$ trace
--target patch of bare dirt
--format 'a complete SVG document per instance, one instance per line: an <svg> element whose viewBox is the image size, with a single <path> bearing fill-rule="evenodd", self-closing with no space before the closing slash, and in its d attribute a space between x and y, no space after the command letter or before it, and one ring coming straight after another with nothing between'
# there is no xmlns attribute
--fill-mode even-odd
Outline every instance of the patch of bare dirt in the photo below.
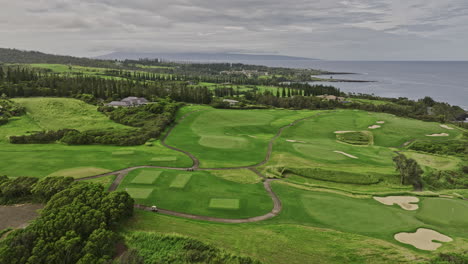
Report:
<svg viewBox="0 0 468 264"><path fill-rule="evenodd" d="M0 230L8 228L23 228L27 226L30 221L34 219L40 214L36 211L45 207L41 204L19 204L21 205L0 206Z"/></svg>

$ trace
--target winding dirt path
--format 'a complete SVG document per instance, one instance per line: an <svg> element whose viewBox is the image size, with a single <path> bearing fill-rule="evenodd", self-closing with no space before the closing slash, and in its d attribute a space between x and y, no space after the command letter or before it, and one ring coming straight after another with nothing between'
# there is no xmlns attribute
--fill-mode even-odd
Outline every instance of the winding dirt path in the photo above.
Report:
<svg viewBox="0 0 468 264"><path fill-rule="evenodd" d="M256 168L267 163L270 160L273 148L273 144L286 128L294 126L299 122L313 118L323 113L318 113L312 116L296 120L289 124L280 128L273 138L270 139L265 159L259 163L247 166L216 168L199 168L200 161L193 155L189 152L166 144L165 141L171 133L175 126L192 113L202 111L197 109L196 111L190 112L181 117L177 123L174 123L161 140L161 144L168 148L185 154L192 159L193 163L192 167L176 167L154 166L136 166L98 175L77 179L75 181L80 181L98 178L111 175L115 175L117 176L107 191L115 191L129 172L137 169L146 168L153 168L186 171L194 171L225 170L248 169L250 170L262 178L265 190L273 201L273 207L271 211L266 214L259 216L241 219L237 219L221 218L190 214L164 209L158 208L158 213L190 219L224 223L248 223L266 220L276 216L282 211L282 204L280 199L273 191L271 187L271 182L275 181L280 179L268 179L263 175ZM139 204L135 204L134 207L142 210L151 211L151 207Z"/></svg>

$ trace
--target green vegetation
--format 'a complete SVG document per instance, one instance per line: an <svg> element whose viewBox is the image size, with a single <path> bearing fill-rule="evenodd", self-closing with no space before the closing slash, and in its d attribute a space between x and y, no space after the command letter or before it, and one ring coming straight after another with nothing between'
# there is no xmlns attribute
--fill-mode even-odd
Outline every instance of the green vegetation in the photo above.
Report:
<svg viewBox="0 0 468 264"><path fill-rule="evenodd" d="M371 132L369 131L349 131L351 132L341 133L337 133L336 136L337 140L347 143L355 145L369 145L373 143L373 137Z"/></svg>
<svg viewBox="0 0 468 264"><path fill-rule="evenodd" d="M47 178L33 184L25 184L18 182L21 177L13 180L6 179L10 186L18 186L17 189L30 190L22 193L17 192L17 198L22 198L47 202L39 217L24 229L19 229L12 232L4 239L0 241L0 263L104 263L110 261L115 252L115 246L120 237L112 230L118 222L133 215L133 200L124 192L105 192L102 186L94 184L82 183L74 183L72 178ZM5 194L4 182L2 186L1 199L15 198Z"/></svg>
<svg viewBox="0 0 468 264"><path fill-rule="evenodd" d="M418 120L445 122L462 118L465 114L460 108L437 102L428 97L417 101L350 94L347 103L315 97L322 94L347 96L333 86L312 86L301 83L283 84L289 81L307 81L315 71L234 64L180 64L149 60L115 62L55 56L0 49L0 60L8 62L25 55L19 62L35 63L31 65L0 65L0 173L16 178L0 177L0 203L7 204L31 201L48 202L43 214L26 229L13 232L0 242L0 263L53 263L61 261L73 263L107 263L114 256L115 244L120 239L114 231L117 223L131 214L132 197L140 204L196 215L239 219L260 216L271 212L273 205L271 198L265 190L270 182L283 207L279 215L264 221L239 225L196 221L141 211L119 227L129 248L115 263L169 262L174 263L257 263L250 256L266 263L379 263L420 263L442 253L433 262L462 261L468 240L467 203L459 198L468 197L466 130ZM412 232L422 226L452 237L454 241L443 245L436 253L422 251L396 241L393 236L399 232ZM174 167L178 169L135 169L124 177L117 189L125 192L104 192L117 177L113 175L85 180L96 184L75 183L74 179L141 165ZM386 206L372 199L372 195L408 195L420 197L419 210L407 212L398 206ZM192 167L192 160L185 154L165 147L157 140L174 120L179 122L167 139L167 144L192 154L200 160L201 170L185 171L179 167ZM104 103L129 96L141 96L158 103L137 107L121 108L105 107ZM264 182L256 173L281 180ZM222 101L226 98L238 100L239 104L232 106ZM448 137L427 137L446 132ZM256 165L258 171L240 167ZM179 102L205 104L183 106ZM44 176L66 176L71 178L53 178ZM440 198L440 193L454 198Z"/></svg>
<svg viewBox="0 0 468 264"><path fill-rule="evenodd" d="M114 175L110 175L106 176L97 178L91 179L86 180L86 182L94 183L99 184L101 184L104 188L106 190L110 187L113 181L115 180L116 176Z"/></svg>
<svg viewBox="0 0 468 264"><path fill-rule="evenodd" d="M421 175L423 172L421 168L417 162L413 159L407 158L405 155L399 154L392 159L395 163L397 170L400 174L401 178L401 183L405 185L412 185L417 190L422 190L423 183L422 182Z"/></svg>
<svg viewBox="0 0 468 264"><path fill-rule="evenodd" d="M468 203L462 200L458 200L443 198L433 198L431 199L425 199L421 207L417 217L423 221L435 225L442 225L449 226L458 227L462 228L468 224Z"/></svg>
<svg viewBox="0 0 468 264"><path fill-rule="evenodd" d="M96 106L91 105L79 100L68 98L16 98L16 99L11 100L25 108L29 119L36 124L40 130L57 130L67 128L72 129L76 129L81 131L101 129L129 129L130 127L118 124L110 120L103 114L98 112Z"/></svg>
<svg viewBox="0 0 468 264"><path fill-rule="evenodd" d="M32 106L26 115L11 118L9 123L1 126L0 133L0 175L7 175L15 177L26 175L36 177L44 177L58 172L62 176L74 176L82 177L94 175L95 171L90 171L85 168L96 168L100 174L104 171L112 171L133 166L143 165L188 166L192 163L190 159L181 153L165 148L156 141L150 146L125 147L92 145L88 146L68 146L61 144L27 144L15 145L9 143L9 137L16 135L27 135L34 131L40 131L46 129L61 129L68 128L75 129L90 128L94 125L99 128L116 128L125 126L114 123L106 118L103 114L97 112L95 107L85 104L80 111L81 102L74 99L50 98L30 98L18 100ZM62 112L67 113L67 120L60 117L58 109L47 111L47 106L50 102L54 106L56 101L61 103ZM88 117L89 115L96 116L96 121L91 121ZM47 118L51 114L55 119ZM34 111L38 110L39 114ZM39 125L36 120L40 121Z"/></svg>
<svg viewBox="0 0 468 264"><path fill-rule="evenodd" d="M215 263L238 264L260 264L260 262L247 257L236 256L212 246L191 238L174 235L162 235L153 233L137 232L127 233L125 237L131 249L133 249L145 260L141 263ZM128 257L124 255L119 259L124 259Z"/></svg>
<svg viewBox="0 0 468 264"><path fill-rule="evenodd" d="M140 174L142 170L135 170L129 173L118 187L119 190L125 190L130 193L137 203L149 206L156 205L161 208L181 212L193 214L227 218L246 218L265 214L271 210L273 205L271 199L264 190L262 183L239 183L223 179L223 177L215 176L206 171L194 171L189 174L174 170L144 169L145 173L153 172L155 173L163 171L153 184L137 184L133 183L134 178ZM210 209L210 203L212 199L231 199L239 201L239 210L231 211L233 210Z"/></svg>
<svg viewBox="0 0 468 264"><path fill-rule="evenodd" d="M169 235L176 234L187 236L226 249L235 254L251 256L265 263L285 263L298 264L309 263L312 258L317 263L414 263L414 259L421 259L421 253L413 251L379 239L375 239L354 233L342 232L333 230L300 225L293 223L278 223L271 220L262 222L238 225L230 225L196 221L161 215L150 212L136 211L134 217L124 224L125 232L143 231L148 232L156 232Z"/></svg>
<svg viewBox="0 0 468 264"><path fill-rule="evenodd" d="M212 199L211 199L209 204L209 208L217 209L221 209L238 210L240 207L239 203L239 199L220 199L214 198Z"/></svg>
<svg viewBox="0 0 468 264"><path fill-rule="evenodd" d="M184 188L190 180L192 176L192 174L178 174L172 181L169 186L170 188L183 189L185 189Z"/></svg>
<svg viewBox="0 0 468 264"><path fill-rule="evenodd" d="M227 167L251 165L262 161L265 157L267 150L268 142L277 132L280 127L285 126L297 119L311 117L318 112L308 111L298 111L276 110L265 111L259 110L226 110L206 109L190 115L174 128L170 136L167 138L166 143L168 144L190 152L200 159L202 167Z"/></svg>
<svg viewBox="0 0 468 264"><path fill-rule="evenodd" d="M138 184L153 184L160 175L162 173L161 171L147 170L141 170L138 175L135 176L131 183Z"/></svg>
<svg viewBox="0 0 468 264"><path fill-rule="evenodd" d="M25 113L25 108L21 106L10 100L6 99L0 98L0 126L5 124L8 123L9 119L10 118L14 116L19 116Z"/></svg>
<svg viewBox="0 0 468 264"><path fill-rule="evenodd" d="M132 198L137 199L147 199L153 191L153 189L149 188L125 188L125 190Z"/></svg>
<svg viewBox="0 0 468 264"><path fill-rule="evenodd" d="M356 184L367 185L379 183L385 176L374 173L362 174L364 173L356 173L341 171L334 171L317 168L288 168L283 172L290 173L301 176L318 180L342 183Z"/></svg>

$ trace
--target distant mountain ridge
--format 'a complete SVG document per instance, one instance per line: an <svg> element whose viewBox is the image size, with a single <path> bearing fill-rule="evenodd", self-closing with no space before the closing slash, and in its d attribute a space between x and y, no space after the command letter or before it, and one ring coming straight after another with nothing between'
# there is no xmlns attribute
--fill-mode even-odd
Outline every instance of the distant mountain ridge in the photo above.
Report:
<svg viewBox="0 0 468 264"><path fill-rule="evenodd" d="M27 51L15 49L4 48L0 48L0 63L39 63L62 64L70 64L84 66L110 67L115 62L97 59L89 58L83 58L71 56L63 55L59 55L49 54L41 52L35 51Z"/></svg>
<svg viewBox="0 0 468 264"><path fill-rule="evenodd" d="M289 56L279 55L269 55L247 54L225 53L199 53L195 52L175 53L163 53L141 52L112 52L112 53L96 57L96 58L101 59L115 60L113 59L122 60L129 59L133 60L144 59L155 59L157 58L165 60L174 61L229 61L262 60L319 60L310 58Z"/></svg>

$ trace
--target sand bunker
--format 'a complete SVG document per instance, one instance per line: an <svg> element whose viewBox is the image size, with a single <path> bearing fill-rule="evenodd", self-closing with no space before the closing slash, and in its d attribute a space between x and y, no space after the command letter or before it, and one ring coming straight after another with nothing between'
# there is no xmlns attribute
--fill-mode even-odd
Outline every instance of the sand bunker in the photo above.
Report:
<svg viewBox="0 0 468 264"><path fill-rule="evenodd" d="M378 121L375 123L380 124L384 124L386 122L384 121Z"/></svg>
<svg viewBox="0 0 468 264"><path fill-rule="evenodd" d="M441 133L439 134L435 134L427 135L425 136L434 137L442 137L449 136L449 134L445 133Z"/></svg>
<svg viewBox="0 0 468 264"><path fill-rule="evenodd" d="M289 140L285 140L288 142L297 143L307 143L303 141L293 140L288 139Z"/></svg>
<svg viewBox="0 0 468 264"><path fill-rule="evenodd" d="M440 127L450 130L453 130L453 128L446 125L440 125Z"/></svg>
<svg viewBox="0 0 468 264"><path fill-rule="evenodd" d="M416 204L412 204L419 202L419 198L411 196L388 196L386 197L373 197L373 199L383 204L387 205L391 205L395 204L399 205L402 209L409 210L416 210L420 207Z"/></svg>
<svg viewBox="0 0 468 264"><path fill-rule="evenodd" d="M379 125L373 125L368 127L370 129L376 129L382 127Z"/></svg>
<svg viewBox="0 0 468 264"><path fill-rule="evenodd" d="M407 233L403 232L394 235L394 238L399 242L412 245L417 248L423 250L433 251L443 245L432 240L443 242L449 242L453 241L453 239L438 232L433 230L423 228L419 228L415 233Z"/></svg>
<svg viewBox="0 0 468 264"><path fill-rule="evenodd" d="M358 157L354 156L344 152L340 151L335 151L333 152L338 153L354 159L358 159Z"/></svg>
<svg viewBox="0 0 468 264"><path fill-rule="evenodd" d="M355 131L336 131L333 133L338 134L342 134L346 133L357 132Z"/></svg>

